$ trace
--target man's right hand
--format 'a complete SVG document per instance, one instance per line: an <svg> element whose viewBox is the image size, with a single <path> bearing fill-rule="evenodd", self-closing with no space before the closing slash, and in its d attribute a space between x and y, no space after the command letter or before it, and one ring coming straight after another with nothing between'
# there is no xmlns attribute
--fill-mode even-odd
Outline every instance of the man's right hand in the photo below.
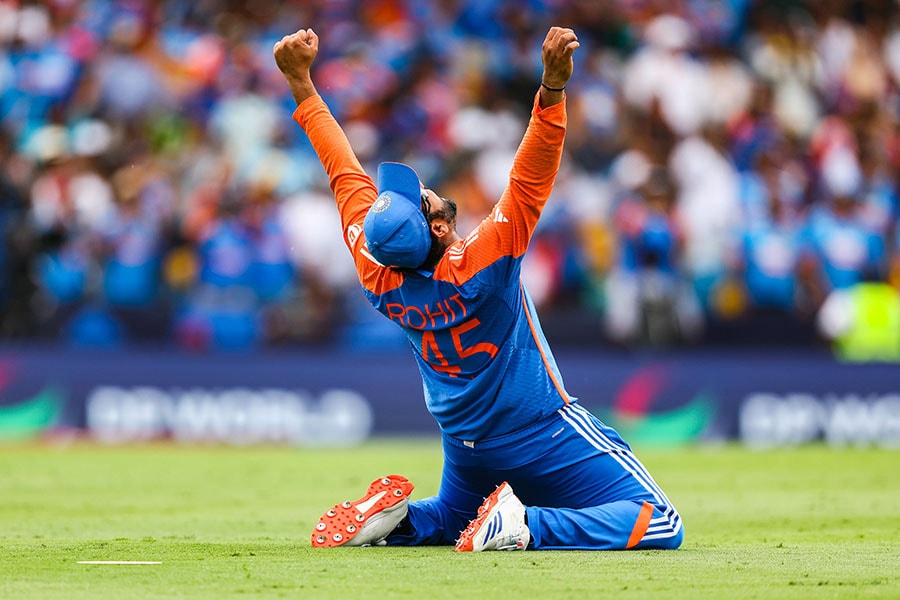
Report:
<svg viewBox="0 0 900 600"><path fill-rule="evenodd" d="M310 68L318 53L318 35L311 29L301 29L296 32L283 38L274 45L273 52L277 66L283 74L298 105L307 98L316 94L310 75Z"/></svg>

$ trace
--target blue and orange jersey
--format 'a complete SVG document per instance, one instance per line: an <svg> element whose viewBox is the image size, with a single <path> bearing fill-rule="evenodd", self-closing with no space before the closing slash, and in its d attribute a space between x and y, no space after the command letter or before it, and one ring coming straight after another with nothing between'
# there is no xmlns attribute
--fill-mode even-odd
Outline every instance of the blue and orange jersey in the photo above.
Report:
<svg viewBox="0 0 900 600"><path fill-rule="evenodd" d="M363 230L364 216L377 197L376 183L363 170L343 132L320 97L314 96L299 104L293 118L304 128L326 171L340 214L346 243L354 259L359 278L368 299L375 308L405 331L422 375L426 405L445 434L467 441L485 440L516 431L550 415L572 400L565 390L561 376L539 324L537 312L520 278L522 260L558 172L567 123L565 101L542 109L536 97L529 125L514 161L508 186L489 216L467 236L449 247L432 271L395 269L379 264L367 250Z"/></svg>

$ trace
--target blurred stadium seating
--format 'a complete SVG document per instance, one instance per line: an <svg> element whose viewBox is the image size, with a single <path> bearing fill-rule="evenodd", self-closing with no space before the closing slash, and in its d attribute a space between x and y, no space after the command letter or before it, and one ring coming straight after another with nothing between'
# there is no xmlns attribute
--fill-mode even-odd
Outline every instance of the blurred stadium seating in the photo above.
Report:
<svg viewBox="0 0 900 600"><path fill-rule="evenodd" d="M327 343L366 346L397 343L362 304L323 173L301 130L290 119L293 103L270 55L273 43L302 26L315 28L323 42L313 77L369 171L381 160L409 161L427 182L460 205L463 233L484 217L502 190L540 75L540 42L550 24L574 27L582 43L569 93L569 131L563 168L523 270L553 341L594 346L769 345L822 346L815 316L830 294L868 282L900 286L897 185L900 181L900 8L897 3L862 0L613 0L388 0L155 2L148 0L50 0L42 3L0 1L0 316L0 338L61 341L96 347L161 341L196 349Z"/></svg>

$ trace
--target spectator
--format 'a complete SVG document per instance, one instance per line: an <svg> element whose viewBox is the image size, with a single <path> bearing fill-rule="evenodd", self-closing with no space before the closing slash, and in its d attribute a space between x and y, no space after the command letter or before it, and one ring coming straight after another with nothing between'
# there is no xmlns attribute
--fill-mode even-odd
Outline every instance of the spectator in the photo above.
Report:
<svg viewBox="0 0 900 600"><path fill-rule="evenodd" d="M812 286L822 296L832 290L849 288L861 282L865 273L879 273L883 277L886 255L885 241L879 233L868 228L862 218L863 213L859 195L861 188L861 174L857 158L848 149L835 149L828 154L823 162L822 174L824 191L831 200L814 210L808 224L809 259L816 271L808 276L818 280Z"/></svg>
<svg viewBox="0 0 900 600"><path fill-rule="evenodd" d="M900 362L900 292L893 286L883 281L878 274L867 273L863 280L849 287L833 290L825 300L818 315L818 327L825 338L831 340L836 356L843 360L855 362Z"/></svg>
<svg viewBox="0 0 900 600"><path fill-rule="evenodd" d="M663 168L656 168L634 194L624 199L616 210L616 230L620 236L619 263L607 282L608 309L606 323L609 332L617 341L663 347L696 338L701 325L698 304L689 285L685 285L680 268L682 245L682 233L677 221L675 206L676 190L668 173Z"/></svg>
<svg viewBox="0 0 900 600"><path fill-rule="evenodd" d="M803 191L790 172L790 163L784 153L771 152L758 155L757 169L744 186L744 226L739 254L739 264L749 301L754 309L773 310L787 314L797 311L800 305L797 277L803 241L803 224L799 194Z"/></svg>

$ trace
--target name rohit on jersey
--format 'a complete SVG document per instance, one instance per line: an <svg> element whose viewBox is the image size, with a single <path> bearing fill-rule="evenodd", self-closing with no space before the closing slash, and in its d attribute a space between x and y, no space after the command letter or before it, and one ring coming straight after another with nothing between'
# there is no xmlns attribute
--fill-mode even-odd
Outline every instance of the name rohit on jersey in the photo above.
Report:
<svg viewBox="0 0 900 600"><path fill-rule="evenodd" d="M447 299L439 301L435 304L413 305L406 305L399 303L387 303L385 307L386 313L389 318L403 326L415 329L423 329L447 326L456 321L460 317L466 317L468 311L459 294L455 294Z"/></svg>

